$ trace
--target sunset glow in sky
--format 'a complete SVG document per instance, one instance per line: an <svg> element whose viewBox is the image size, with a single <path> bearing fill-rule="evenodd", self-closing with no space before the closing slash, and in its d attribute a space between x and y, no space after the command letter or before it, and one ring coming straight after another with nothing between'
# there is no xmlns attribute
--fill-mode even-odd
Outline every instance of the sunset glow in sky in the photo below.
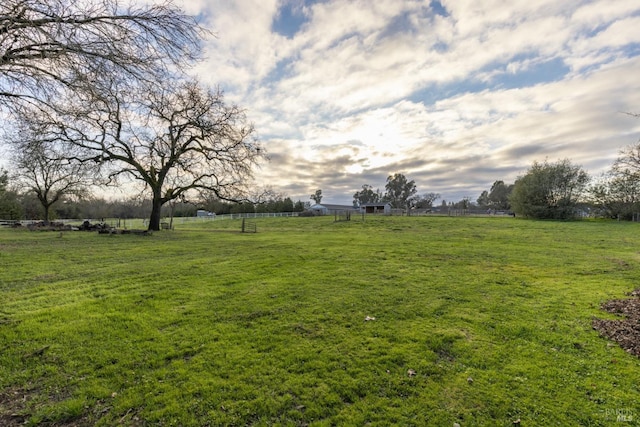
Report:
<svg viewBox="0 0 640 427"><path fill-rule="evenodd" d="M317 189L322 189L326 203L351 203L353 194L366 183L384 191L386 176L398 172L416 181L419 193L436 192L449 202L468 197L474 200L497 179L511 183L535 161L569 159L595 176L608 169L622 147L639 141L640 120L623 112L640 112L640 2L625 0L564 1L550 0L449 0L433 1L401 0L337 0L315 1L291 0L183 0L184 9L200 17L202 24L216 33L206 45L206 61L194 70L204 82L222 87L228 101L246 108L271 159L256 172L259 182L303 202Z"/></svg>

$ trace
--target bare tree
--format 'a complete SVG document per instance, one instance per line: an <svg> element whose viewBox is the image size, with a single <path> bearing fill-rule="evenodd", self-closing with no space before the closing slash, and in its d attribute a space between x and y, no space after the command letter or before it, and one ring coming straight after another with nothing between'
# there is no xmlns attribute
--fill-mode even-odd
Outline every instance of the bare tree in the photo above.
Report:
<svg viewBox="0 0 640 427"><path fill-rule="evenodd" d="M603 175L589 188L590 201L599 209L601 214L607 217L620 219L631 220L640 212L640 179L632 174L617 174L615 171L611 170Z"/></svg>
<svg viewBox="0 0 640 427"><path fill-rule="evenodd" d="M44 146L37 144L32 144L28 149L20 153L16 163L17 177L25 186L27 190L34 193L43 208L43 221L48 224L50 220L51 208L65 196L81 196L85 195L90 184L90 177L84 164L72 162L62 157L55 158L50 156L49 152L45 151Z"/></svg>
<svg viewBox="0 0 640 427"><path fill-rule="evenodd" d="M77 153L71 152L75 147L59 143L56 137L48 134L47 129L42 120L35 115L22 117L17 128L10 133L6 133L5 140L9 142L13 150L12 160L14 165L15 177L27 191L34 194L42 206L44 223L49 223L51 208L65 196L83 196L91 184L97 168L95 164L77 162Z"/></svg>
<svg viewBox="0 0 640 427"><path fill-rule="evenodd" d="M172 66L180 68L197 58L204 31L191 16L186 15L169 1L141 6L116 0L3 0L0 4L0 106L12 107L25 101L37 105L51 105L66 91L76 92L100 84L101 79L114 73L127 75L129 79L142 79L153 80Z"/></svg>
<svg viewBox="0 0 640 427"><path fill-rule="evenodd" d="M176 199L184 201L204 190L213 192L219 200L242 201L248 193L252 170L264 153L254 136L254 128L247 120L245 112L235 105L226 105L221 92L203 88L195 82L186 82L163 89L156 85L148 85L132 96L125 91L119 90L115 80L110 92L94 92L95 97L87 100L84 106L81 99L61 117L50 117L57 127L56 137L81 150L82 154L75 158L82 162L94 162L102 165L107 182L113 184L142 183L143 191L151 192L152 206L148 229L156 230L160 229L161 209L164 204Z"/></svg>
<svg viewBox="0 0 640 427"><path fill-rule="evenodd" d="M640 210L640 142L627 146L619 151L619 156L613 164L610 170L591 188L590 192L593 202L609 217L623 219L632 219L637 215Z"/></svg>
<svg viewBox="0 0 640 427"><path fill-rule="evenodd" d="M640 142L627 146L620 150L619 156L614 163L612 169L613 172L618 175L634 175L638 180L640 177Z"/></svg>

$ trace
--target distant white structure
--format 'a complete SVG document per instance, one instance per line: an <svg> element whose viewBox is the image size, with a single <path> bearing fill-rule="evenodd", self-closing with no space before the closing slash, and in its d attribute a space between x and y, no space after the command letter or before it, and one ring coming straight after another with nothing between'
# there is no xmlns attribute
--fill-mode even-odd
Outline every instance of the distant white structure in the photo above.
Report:
<svg viewBox="0 0 640 427"><path fill-rule="evenodd" d="M360 207L360 212L368 214L381 214L390 215L392 212L390 203L369 203L367 204L362 204Z"/></svg>
<svg viewBox="0 0 640 427"><path fill-rule="evenodd" d="M209 211L203 210L197 210L196 215L198 217L215 217L215 213Z"/></svg>
<svg viewBox="0 0 640 427"><path fill-rule="evenodd" d="M322 203L324 204L315 204L309 207L309 210L319 215L326 215L338 213L343 212L358 212L358 208L351 205L346 205L328 204Z"/></svg>

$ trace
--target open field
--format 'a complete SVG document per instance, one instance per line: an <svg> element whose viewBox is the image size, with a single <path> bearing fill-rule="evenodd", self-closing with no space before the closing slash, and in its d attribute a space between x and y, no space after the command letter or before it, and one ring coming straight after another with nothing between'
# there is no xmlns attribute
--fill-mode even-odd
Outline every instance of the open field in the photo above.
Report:
<svg viewBox="0 0 640 427"><path fill-rule="evenodd" d="M333 223L333 217L257 219L257 234L239 234L240 222L230 220L176 225L176 229L147 236L0 230L0 425L164 425L198 426L211 425L354 425L513 426L583 426L640 425L640 360L599 336L591 324L593 317L615 318L599 309L601 304L640 287L640 227L637 223L599 222L541 222L504 218L382 217Z"/></svg>

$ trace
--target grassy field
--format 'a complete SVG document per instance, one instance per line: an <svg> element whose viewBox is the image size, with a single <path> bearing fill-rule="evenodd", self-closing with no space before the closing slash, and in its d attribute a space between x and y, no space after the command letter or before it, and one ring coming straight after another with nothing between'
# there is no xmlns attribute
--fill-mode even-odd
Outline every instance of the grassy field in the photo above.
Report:
<svg viewBox="0 0 640 427"><path fill-rule="evenodd" d="M383 217L334 223L333 217L256 220L257 234L239 234L240 222L231 220L177 225L176 229L147 236L0 230L0 425L113 426L328 425L505 426L598 426L640 425L640 360L600 336L591 326L593 317L614 318L600 309L600 304L639 287L640 225L621 222L541 222L504 218Z"/></svg>

